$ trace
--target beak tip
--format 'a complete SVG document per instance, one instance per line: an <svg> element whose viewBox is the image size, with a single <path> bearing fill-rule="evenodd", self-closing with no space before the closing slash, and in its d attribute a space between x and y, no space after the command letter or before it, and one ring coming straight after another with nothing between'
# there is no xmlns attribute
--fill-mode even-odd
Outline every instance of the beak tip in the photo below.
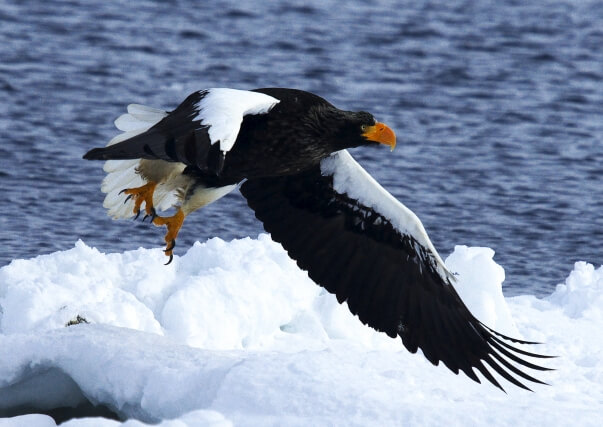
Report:
<svg viewBox="0 0 603 427"><path fill-rule="evenodd" d="M396 145L396 138L395 134L392 129L383 123L376 123L376 125L371 127L368 131L363 134L366 139L386 145L390 146L390 151L393 151Z"/></svg>

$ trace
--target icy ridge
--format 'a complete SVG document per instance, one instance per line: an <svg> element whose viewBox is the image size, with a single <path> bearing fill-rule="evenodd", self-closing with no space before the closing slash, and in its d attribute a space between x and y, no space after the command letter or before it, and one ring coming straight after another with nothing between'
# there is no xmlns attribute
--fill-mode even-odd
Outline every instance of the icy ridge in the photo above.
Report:
<svg viewBox="0 0 603 427"><path fill-rule="evenodd" d="M530 295L503 298L504 270L495 262L493 249L458 246L446 260L447 267L458 276L457 289L477 317L502 332L545 343L537 351L561 356L548 364L557 370L540 376L552 386L540 386L532 394L507 387L510 395L504 395L488 384L478 385L463 376L456 376L442 366L435 368L420 355L407 354L401 343L365 327L329 294L318 288L268 235L226 242L217 238L196 245L165 268L161 249L140 249L119 254L104 254L80 241L72 249L27 260L17 260L0 269L0 416L26 404L42 410L63 406L75 406L84 401L105 405L123 418L135 418L128 425L165 420L163 425L326 425L442 425L490 424L495 425L565 425L569 419L577 425L597 425L597 417L603 410L603 338L599 332L603 307L603 268L580 262L552 295L542 300ZM26 415L0 421L0 425L54 425L53 419L39 415ZM73 420L66 425L120 425L113 420ZM90 323L64 327L79 316Z"/></svg>

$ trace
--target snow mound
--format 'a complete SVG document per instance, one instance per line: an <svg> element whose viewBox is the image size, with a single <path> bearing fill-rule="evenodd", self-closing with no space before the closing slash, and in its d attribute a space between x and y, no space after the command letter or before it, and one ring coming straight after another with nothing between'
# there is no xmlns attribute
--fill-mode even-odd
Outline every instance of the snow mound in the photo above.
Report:
<svg viewBox="0 0 603 427"><path fill-rule="evenodd" d="M549 300L564 310L565 314L572 318L584 318L601 323L603 323L603 267L595 269L593 265L585 262L576 262L573 270L563 284L559 284Z"/></svg>
<svg viewBox="0 0 603 427"><path fill-rule="evenodd" d="M470 424L515 425L596 425L603 406L603 338L599 332L603 307L603 269L579 262L564 284L545 300L528 295L504 299L501 291L505 271L494 262L492 249L458 246L446 261L448 269L458 274L458 291L478 318L504 333L546 343L536 351L561 356L548 364L558 370L539 376L553 385L537 387L533 394L509 387L507 396L488 384L480 385L405 351L401 343L364 326L330 295L315 285L268 235L226 242L216 238L197 245L165 267L161 249L141 249L120 254L103 254L79 241L73 249L27 260L15 260L0 270L0 417L88 404L106 407L133 426L161 422L161 426L284 425L466 425ZM0 420L0 425L54 426L54 419L44 415L29 414ZM118 421L95 418L68 420L67 426L120 425Z"/></svg>
<svg viewBox="0 0 603 427"><path fill-rule="evenodd" d="M458 293L472 313L486 325L501 333L514 337L521 337L514 323L502 292L502 285L505 279L504 269L493 260L495 252L491 248L477 247L469 247L461 245L455 247L454 252L446 258L445 262L449 270L457 274L457 281L454 286Z"/></svg>

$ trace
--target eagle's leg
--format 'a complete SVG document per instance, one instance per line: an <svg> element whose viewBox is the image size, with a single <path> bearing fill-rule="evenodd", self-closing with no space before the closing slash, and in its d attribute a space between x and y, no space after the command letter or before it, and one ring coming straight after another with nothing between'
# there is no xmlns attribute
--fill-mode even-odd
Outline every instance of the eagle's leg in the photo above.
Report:
<svg viewBox="0 0 603 427"><path fill-rule="evenodd" d="M145 220L147 216L156 217L156 213L153 204L153 196L157 183L153 181L151 181L141 187L125 189L120 192L128 195L126 201L132 198L134 202L134 206L133 213L136 215L134 219L137 219L140 213L142 202L145 202L145 213L146 211Z"/></svg>
<svg viewBox="0 0 603 427"><path fill-rule="evenodd" d="M166 265L171 263L173 259L173 250L176 244L176 238L184 220L185 216L182 210L178 208L178 210L173 216L167 217L163 217L157 216L152 220L153 224L157 226L161 226L165 225L167 228L167 232L165 236L166 246L165 254L170 257L170 258Z"/></svg>

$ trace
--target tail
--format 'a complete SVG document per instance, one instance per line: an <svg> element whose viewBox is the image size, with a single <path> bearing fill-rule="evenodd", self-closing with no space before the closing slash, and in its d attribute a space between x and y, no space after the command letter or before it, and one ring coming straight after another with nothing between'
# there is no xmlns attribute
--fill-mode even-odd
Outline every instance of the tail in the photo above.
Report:
<svg viewBox="0 0 603 427"><path fill-rule="evenodd" d="M127 218L132 216L132 202L123 203L123 197L118 193L125 188L134 188L144 185L144 181L136 171L139 162L139 158L128 160L107 160L104 165L104 170L107 174L102 183L101 189L106 195L103 205L108 210L108 214L114 218ZM127 140L143 133L163 119L167 115L166 111L136 104L130 104L127 108L127 113L115 120L115 126L123 132L109 141L106 148L97 148L90 151L84 156L85 159L94 160L103 160L108 158L102 152L118 143ZM155 205L160 209L167 209L174 201L164 193L156 192L156 196L159 200L155 200Z"/></svg>
<svg viewBox="0 0 603 427"><path fill-rule="evenodd" d="M130 139L145 132L160 121L167 115L166 111L137 104L130 104L127 108L128 113L121 115L114 123L117 129L124 132L110 140L105 148L94 148L86 153L83 158L89 160L108 160L112 157L119 156L115 153L111 154L114 150L116 144Z"/></svg>

